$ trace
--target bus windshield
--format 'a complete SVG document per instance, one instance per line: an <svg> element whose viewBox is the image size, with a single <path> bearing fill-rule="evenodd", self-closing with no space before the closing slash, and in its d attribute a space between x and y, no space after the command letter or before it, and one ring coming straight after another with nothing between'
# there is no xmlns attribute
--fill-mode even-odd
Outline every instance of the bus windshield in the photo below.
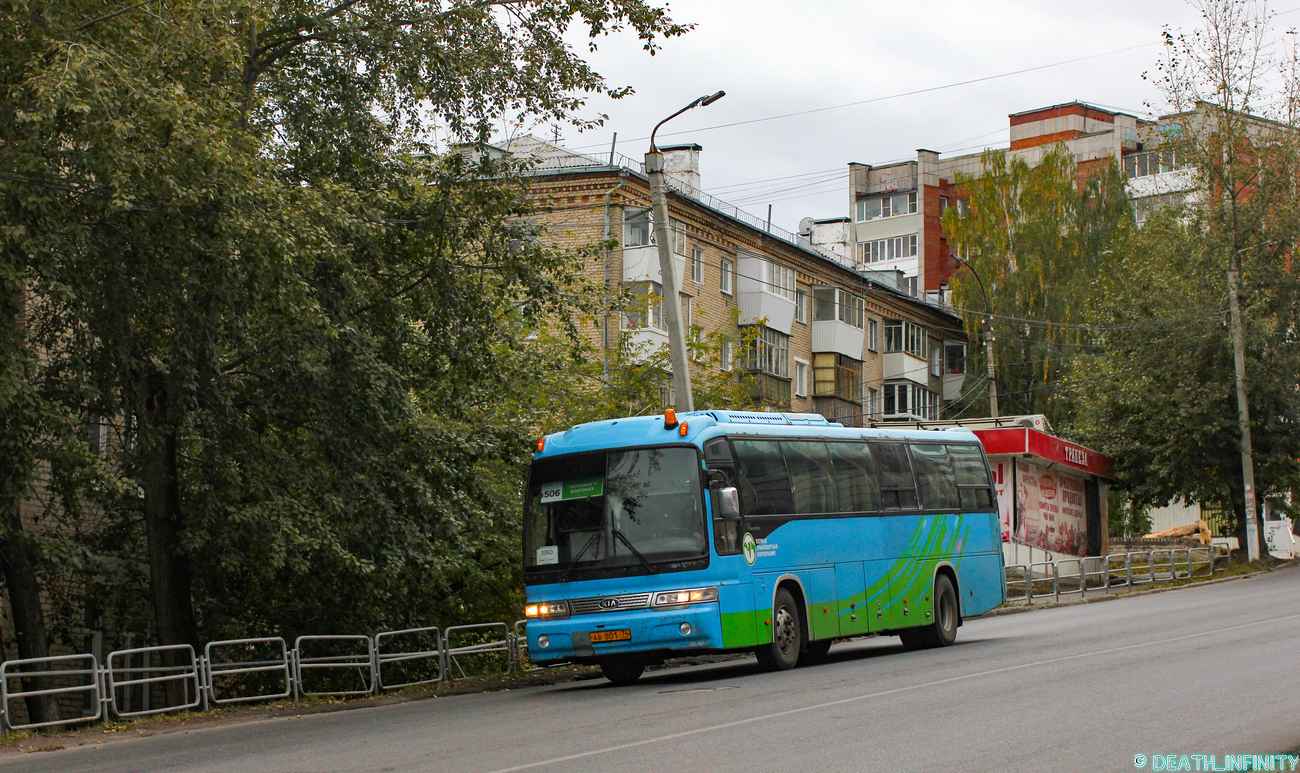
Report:
<svg viewBox="0 0 1300 773"><path fill-rule="evenodd" d="M525 508L525 568L536 571L568 571L640 566L647 574L657 571L656 564L705 557L707 544L698 450L690 447L664 447L577 454L539 460L532 467Z"/></svg>

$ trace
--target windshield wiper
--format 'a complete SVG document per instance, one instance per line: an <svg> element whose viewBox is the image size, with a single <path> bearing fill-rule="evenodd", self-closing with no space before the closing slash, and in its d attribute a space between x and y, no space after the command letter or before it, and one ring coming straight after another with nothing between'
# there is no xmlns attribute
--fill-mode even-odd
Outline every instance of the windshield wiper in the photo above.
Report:
<svg viewBox="0 0 1300 773"><path fill-rule="evenodd" d="M565 582L569 574L576 565L591 546L599 537L599 532L594 532L578 553L566 568L560 577L559 582Z"/></svg>
<svg viewBox="0 0 1300 773"><path fill-rule="evenodd" d="M636 549L628 538L623 534L621 530L611 524L611 530L614 536L621 541L632 553L647 569L651 573L658 573L656 567L649 562L641 552Z"/></svg>

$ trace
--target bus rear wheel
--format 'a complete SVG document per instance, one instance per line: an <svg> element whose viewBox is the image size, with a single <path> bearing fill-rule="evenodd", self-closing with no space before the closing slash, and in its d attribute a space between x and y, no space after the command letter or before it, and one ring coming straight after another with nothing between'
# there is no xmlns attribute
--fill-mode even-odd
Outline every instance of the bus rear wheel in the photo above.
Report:
<svg viewBox="0 0 1300 773"><path fill-rule="evenodd" d="M930 625L902 631L900 637L905 648L911 650L949 646L955 642L960 615L956 593L951 580L947 575L941 574L937 577L934 587L933 621Z"/></svg>
<svg viewBox="0 0 1300 773"><path fill-rule="evenodd" d="M758 646L755 650L759 663L767 670L787 670L795 667L805 645L803 620L799 607L788 590L782 588L775 593L771 622L772 639L771 643Z"/></svg>
<svg viewBox="0 0 1300 773"><path fill-rule="evenodd" d="M646 664L640 660L628 657L616 657L602 660L600 666L602 673L610 682L616 685L629 685L636 682L643 674Z"/></svg>

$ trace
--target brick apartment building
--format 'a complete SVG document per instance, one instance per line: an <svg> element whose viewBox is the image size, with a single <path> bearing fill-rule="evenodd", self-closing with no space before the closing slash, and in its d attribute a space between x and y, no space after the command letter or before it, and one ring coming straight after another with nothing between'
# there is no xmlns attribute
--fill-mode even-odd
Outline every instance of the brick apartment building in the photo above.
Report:
<svg viewBox="0 0 1300 773"><path fill-rule="evenodd" d="M752 396L757 407L824 414L827 418L858 426L876 420L937 418L944 403L960 394L965 341L961 319L900 289L892 275L859 270L845 245L815 245L809 237L787 233L700 191L699 145L663 147L669 187L670 228L681 284L680 299L684 324L695 333L716 332L724 338L720 361L691 367L743 368L753 373ZM627 311L597 321L586 332L597 346L612 347L621 335L656 348L668 342L662 311L664 290L652 233L648 182L640 162L612 154L607 158L588 157L529 136L512 141L500 150L531 160L530 189L549 212L538 219L552 243L578 248L613 238L621 246L586 264L587 279L613 294L625 289L639 300ZM820 235L835 227L847 235L847 220L823 221ZM742 331L748 327L753 343L741 351Z"/></svg>
<svg viewBox="0 0 1300 773"><path fill-rule="evenodd" d="M856 263L864 269L902 273L902 283L909 293L938 303L945 298L948 282L957 269L941 225L942 212L949 206L960 206L957 173L976 176L983 172L982 152L942 159L937 151L917 150L916 159L879 166L860 163L849 163L850 242ZM1152 121L1080 102L1072 102L1009 115L1010 145L1005 152L1034 166L1051 147L1061 144L1073 154L1082 177L1114 160L1121 164L1130 180L1129 189L1139 223L1152 208L1180 202L1194 186L1187 165L1174 145L1161 146L1162 129L1198 120L1205 106ZM814 232L814 242L823 238Z"/></svg>

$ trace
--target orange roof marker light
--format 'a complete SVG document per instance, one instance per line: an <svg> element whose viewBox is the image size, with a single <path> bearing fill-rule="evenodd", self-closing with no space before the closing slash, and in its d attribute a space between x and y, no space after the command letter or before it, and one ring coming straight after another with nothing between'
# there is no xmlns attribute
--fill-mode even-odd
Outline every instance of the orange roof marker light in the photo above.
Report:
<svg viewBox="0 0 1300 773"><path fill-rule="evenodd" d="M688 431L688 422L682 422L679 428L679 434L682 438L686 436Z"/></svg>
<svg viewBox="0 0 1300 773"><path fill-rule="evenodd" d="M539 437L536 443L536 449L538 453L542 452L544 448L545 442L545 436Z"/></svg>
<svg viewBox="0 0 1300 773"><path fill-rule="evenodd" d="M675 428L678 426L678 422L674 408L669 408L665 410L664 421L664 428L670 430Z"/></svg>

